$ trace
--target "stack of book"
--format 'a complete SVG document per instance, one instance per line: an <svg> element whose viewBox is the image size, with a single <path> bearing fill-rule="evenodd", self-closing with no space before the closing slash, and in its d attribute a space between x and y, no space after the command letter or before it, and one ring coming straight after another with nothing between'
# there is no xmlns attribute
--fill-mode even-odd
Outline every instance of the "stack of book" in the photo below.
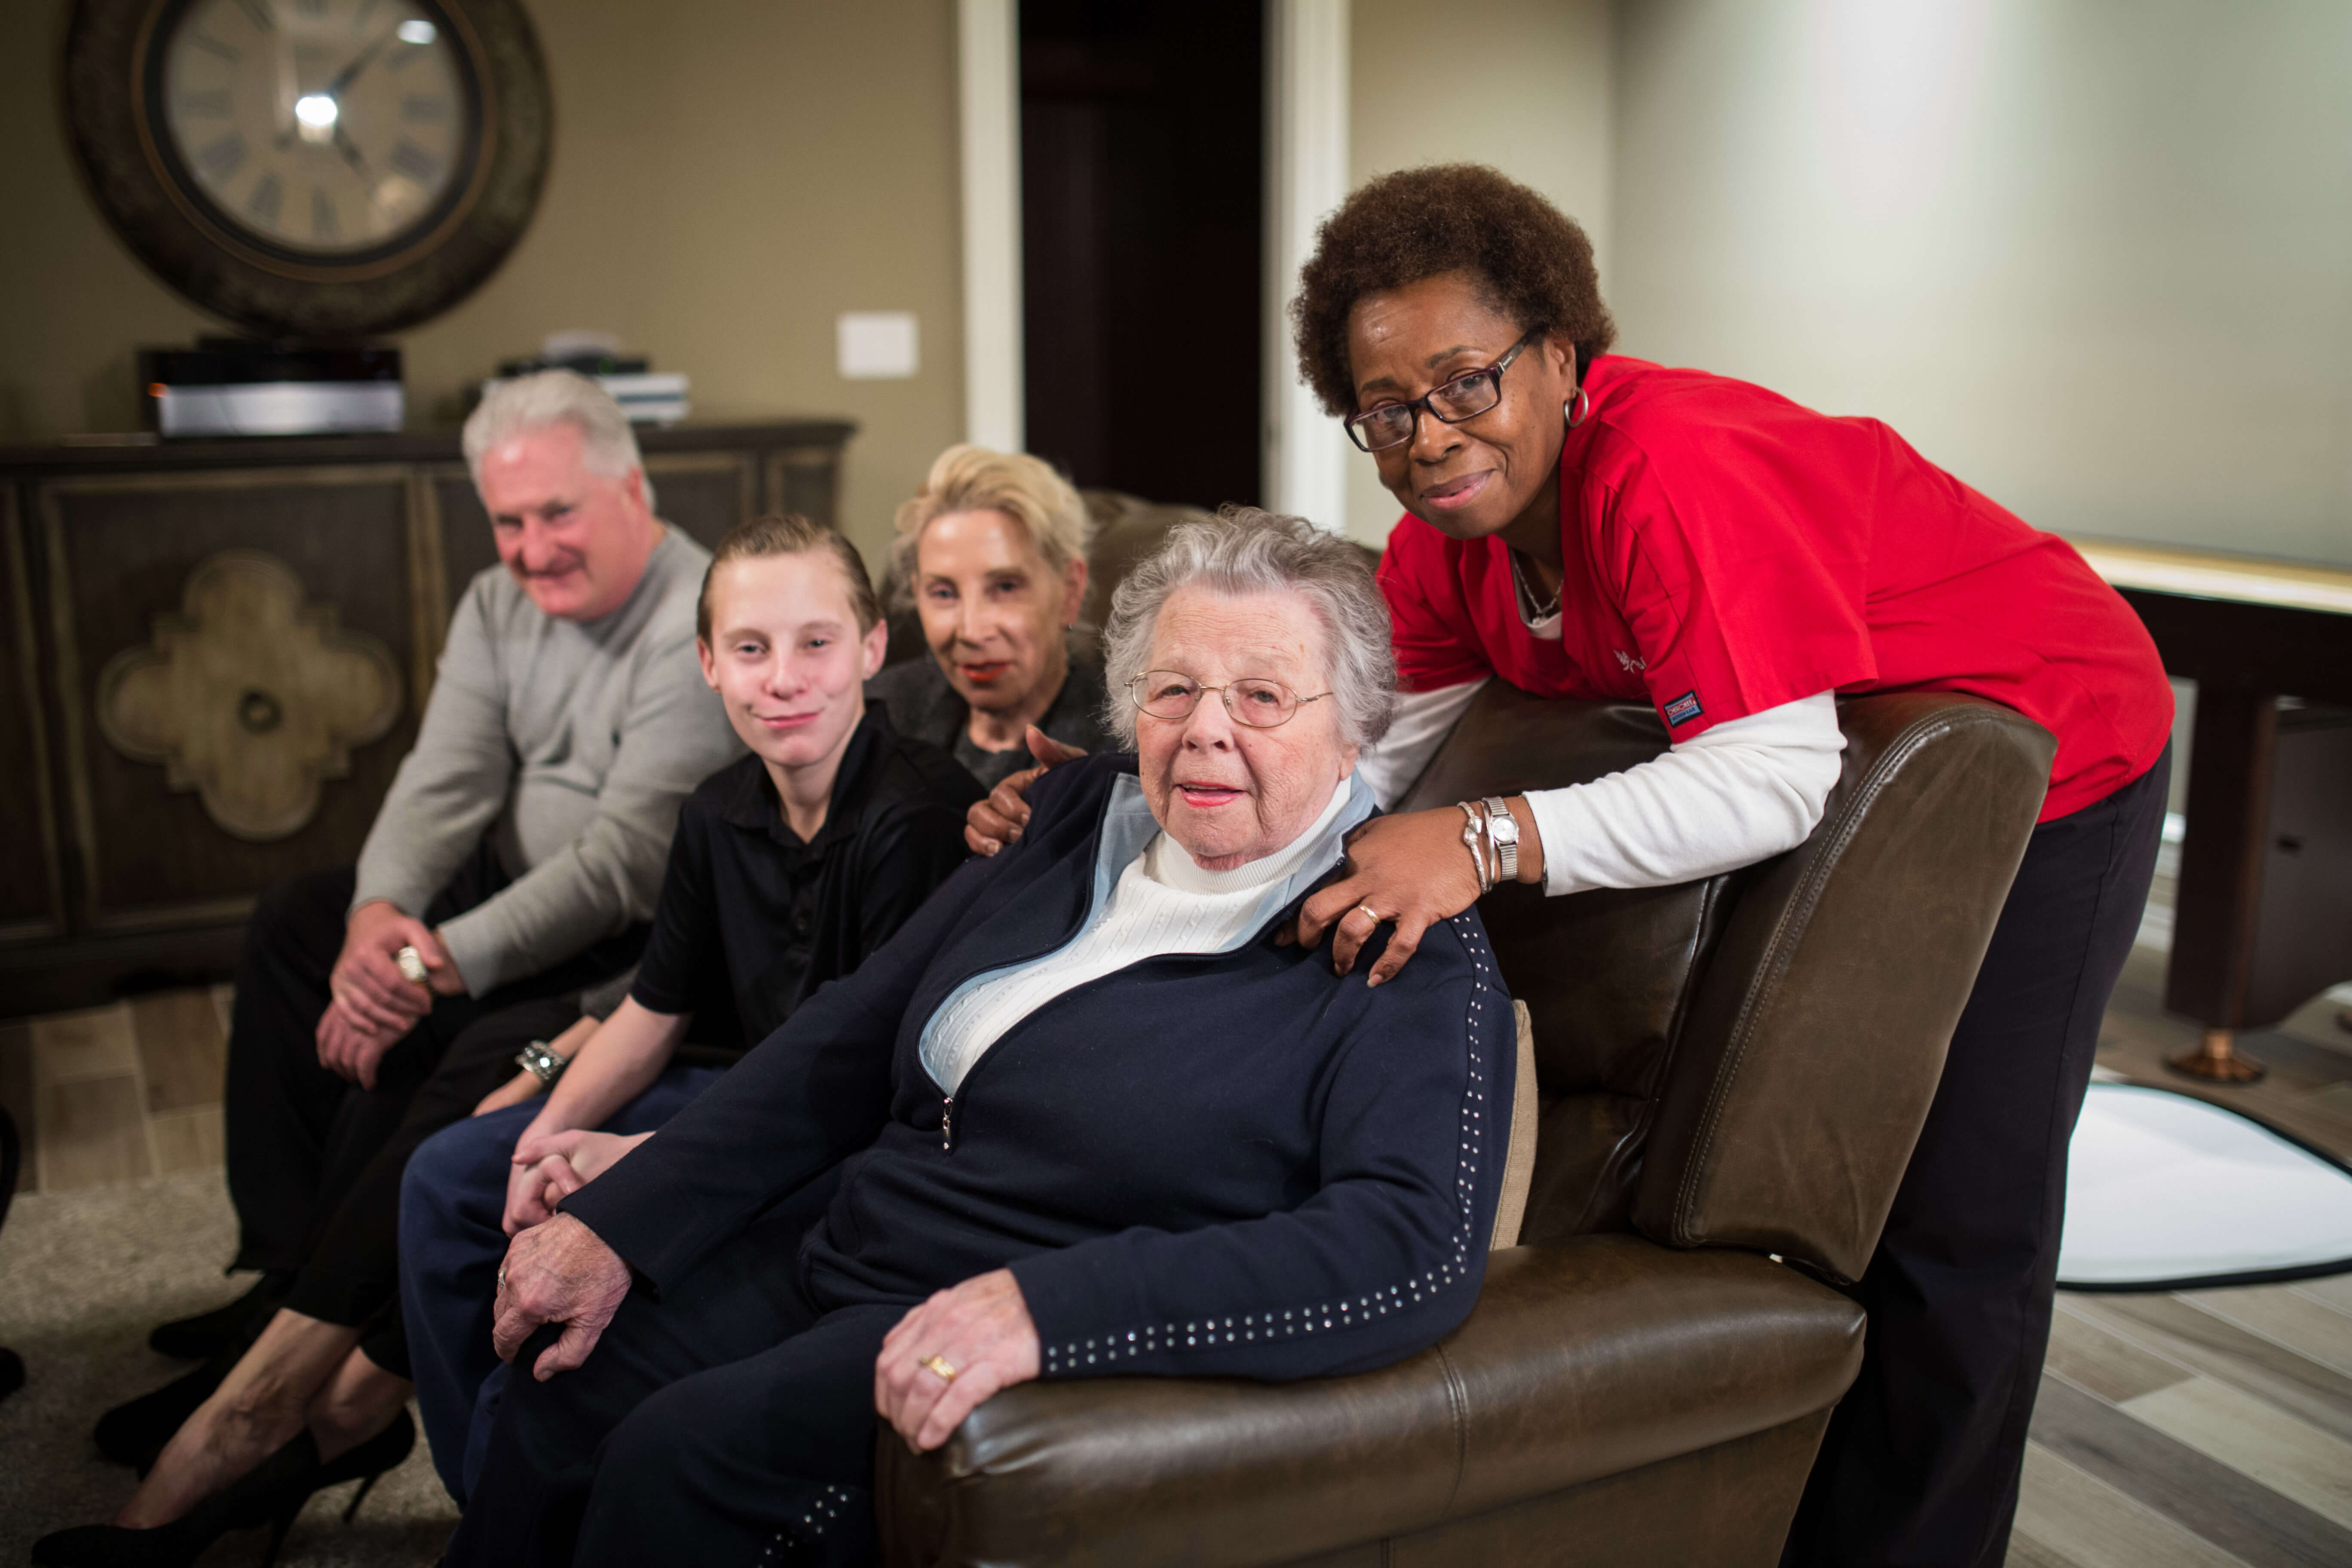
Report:
<svg viewBox="0 0 2352 1568"><path fill-rule="evenodd" d="M482 384L484 394L502 381L552 368L570 369L597 380L614 397L632 422L670 426L685 420L689 414L688 378L684 373L652 373L648 357L596 353L555 358L542 356L502 362L497 376Z"/></svg>

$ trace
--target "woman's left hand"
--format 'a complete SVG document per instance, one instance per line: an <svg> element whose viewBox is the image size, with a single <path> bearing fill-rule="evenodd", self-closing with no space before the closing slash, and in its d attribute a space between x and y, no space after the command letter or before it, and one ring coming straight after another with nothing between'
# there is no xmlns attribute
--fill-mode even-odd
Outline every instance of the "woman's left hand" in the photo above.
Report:
<svg viewBox="0 0 2352 1568"><path fill-rule="evenodd" d="M974 1408L999 1391L1039 1375L1041 1343L1013 1275L999 1268L938 1293L908 1313L885 1339L876 1367L876 1407L916 1453L939 1447ZM954 1371L950 1378L926 1363L936 1357Z"/></svg>
<svg viewBox="0 0 2352 1568"><path fill-rule="evenodd" d="M1412 959L1427 927L1468 910L1480 895L1478 877L1463 837L1467 819L1457 805L1373 818L1348 840L1348 874L1305 900L1297 922L1295 939L1311 949L1332 929L1335 973L1349 974L1361 948L1378 930L1378 923L1358 909L1396 924L1394 933L1367 978L1372 987L1392 978ZM1539 883L1543 860L1524 796L1513 796L1508 803L1522 830L1517 879Z"/></svg>

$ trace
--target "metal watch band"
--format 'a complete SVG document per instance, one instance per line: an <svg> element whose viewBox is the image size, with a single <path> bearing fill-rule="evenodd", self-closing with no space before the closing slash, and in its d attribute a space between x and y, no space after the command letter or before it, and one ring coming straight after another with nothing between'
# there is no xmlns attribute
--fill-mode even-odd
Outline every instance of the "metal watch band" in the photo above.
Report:
<svg viewBox="0 0 2352 1568"><path fill-rule="evenodd" d="M551 1088L568 1065L568 1058L554 1052L542 1041L534 1040L524 1046L517 1054L514 1060L540 1079L543 1085Z"/></svg>
<svg viewBox="0 0 2352 1568"><path fill-rule="evenodd" d="M1506 801L1500 797L1485 797L1482 803L1486 812L1489 836L1495 847L1499 867L1498 880L1512 881L1517 880L1520 827Z"/></svg>

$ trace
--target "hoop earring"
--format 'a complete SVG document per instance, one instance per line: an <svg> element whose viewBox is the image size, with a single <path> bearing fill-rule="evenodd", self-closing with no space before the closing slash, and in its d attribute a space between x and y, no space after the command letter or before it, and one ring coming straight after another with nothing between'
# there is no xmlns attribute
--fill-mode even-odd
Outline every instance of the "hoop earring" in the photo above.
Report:
<svg viewBox="0 0 2352 1568"><path fill-rule="evenodd" d="M1576 389L1575 397L1562 406L1568 427L1572 428L1578 426L1590 414L1591 402L1588 392L1580 384Z"/></svg>

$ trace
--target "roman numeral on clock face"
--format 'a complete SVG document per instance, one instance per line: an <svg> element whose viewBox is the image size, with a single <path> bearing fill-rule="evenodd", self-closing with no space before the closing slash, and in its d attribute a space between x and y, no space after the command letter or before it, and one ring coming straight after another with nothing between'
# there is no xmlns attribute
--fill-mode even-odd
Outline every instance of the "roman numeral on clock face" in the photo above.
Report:
<svg viewBox="0 0 2352 1568"><path fill-rule="evenodd" d="M256 184L247 203L247 213L261 223L273 226L277 223L282 204L283 185L275 173L264 175Z"/></svg>
<svg viewBox="0 0 2352 1568"><path fill-rule="evenodd" d="M202 174L216 184L228 180L242 167L247 158L247 148L242 134L232 132L208 144L197 153L196 161Z"/></svg>

